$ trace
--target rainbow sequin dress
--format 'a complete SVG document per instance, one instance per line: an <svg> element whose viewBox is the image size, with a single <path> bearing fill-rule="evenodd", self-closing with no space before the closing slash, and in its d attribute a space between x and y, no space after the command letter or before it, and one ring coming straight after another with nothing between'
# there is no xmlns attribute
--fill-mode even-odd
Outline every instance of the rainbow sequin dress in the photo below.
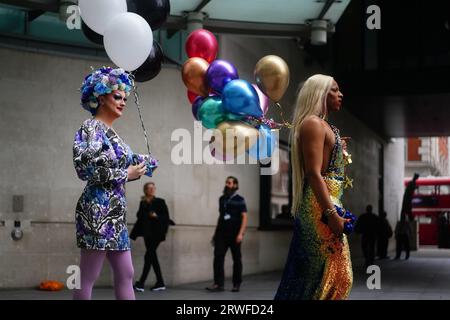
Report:
<svg viewBox="0 0 450 320"><path fill-rule="evenodd" d="M276 300L318 300L329 299L338 300L347 298L351 290L353 277L349 247L346 235L336 236L327 225L321 222L322 210L317 201L310 186L305 182L302 202L299 212L295 218L294 232L281 282L275 297ZM328 169L323 176L333 203L342 207L341 199L347 179L344 172L345 160L344 153L338 129L330 125L336 137Z"/></svg>

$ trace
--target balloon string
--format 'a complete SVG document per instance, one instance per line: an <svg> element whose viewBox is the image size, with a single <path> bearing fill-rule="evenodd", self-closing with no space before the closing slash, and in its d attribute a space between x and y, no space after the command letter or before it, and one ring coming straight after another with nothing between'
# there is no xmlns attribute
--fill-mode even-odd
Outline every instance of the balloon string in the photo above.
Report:
<svg viewBox="0 0 450 320"><path fill-rule="evenodd" d="M144 134L144 136L147 148L148 154L151 155L148 139L147 133L142 116L140 106L139 95L137 90L137 86L134 84L133 86L134 90L133 90L135 101L135 103L138 109L139 119L140 117L141 124Z"/></svg>
<svg viewBox="0 0 450 320"><path fill-rule="evenodd" d="M285 120L283 112L283 109L280 103L276 102L276 106L280 109L280 113L282 120L283 124L281 125L285 126L290 129L294 126L293 125Z"/></svg>

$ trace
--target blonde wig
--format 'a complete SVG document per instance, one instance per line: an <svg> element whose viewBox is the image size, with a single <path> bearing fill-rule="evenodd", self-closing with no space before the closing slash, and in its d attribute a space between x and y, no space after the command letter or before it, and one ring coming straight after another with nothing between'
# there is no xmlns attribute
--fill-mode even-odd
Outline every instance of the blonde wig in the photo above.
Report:
<svg viewBox="0 0 450 320"><path fill-rule="evenodd" d="M331 89L334 79L330 76L320 74L316 74L306 80L300 90L296 102L296 107L293 122L293 126L291 130L291 156L293 188L292 214L297 214L300 208L303 192L304 176L303 159L302 155L300 129L302 124L305 119L312 115L324 118L327 116L327 105L326 107L327 96Z"/></svg>

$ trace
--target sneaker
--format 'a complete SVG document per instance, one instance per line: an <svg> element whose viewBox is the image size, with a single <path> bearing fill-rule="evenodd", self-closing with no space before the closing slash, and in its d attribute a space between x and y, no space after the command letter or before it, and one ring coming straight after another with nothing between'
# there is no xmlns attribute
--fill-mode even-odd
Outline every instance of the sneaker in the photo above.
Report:
<svg viewBox="0 0 450 320"><path fill-rule="evenodd" d="M143 285L142 285L138 282L136 282L133 287L136 291L140 292L144 292L145 290Z"/></svg>
<svg viewBox="0 0 450 320"><path fill-rule="evenodd" d="M211 287L206 287L205 289L211 292L220 292L224 291L224 287L222 286L214 285Z"/></svg>
<svg viewBox="0 0 450 320"><path fill-rule="evenodd" d="M240 290L240 286L236 285L238 286L234 286L231 291L234 292L239 292Z"/></svg>
<svg viewBox="0 0 450 320"><path fill-rule="evenodd" d="M152 287L151 290L154 291L161 291L166 290L166 288L164 284L154 284L156 285Z"/></svg>

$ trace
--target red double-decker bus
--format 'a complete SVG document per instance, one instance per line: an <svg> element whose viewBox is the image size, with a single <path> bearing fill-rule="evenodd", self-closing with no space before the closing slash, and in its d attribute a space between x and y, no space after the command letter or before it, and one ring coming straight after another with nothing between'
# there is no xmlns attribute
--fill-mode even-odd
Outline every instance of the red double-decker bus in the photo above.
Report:
<svg viewBox="0 0 450 320"><path fill-rule="evenodd" d="M419 245L436 245L441 248L450 248L450 177L434 177L430 178L419 178L416 182L417 188L414 194L412 202L412 213L418 222L419 228ZM406 187L411 178L407 178L404 182Z"/></svg>

